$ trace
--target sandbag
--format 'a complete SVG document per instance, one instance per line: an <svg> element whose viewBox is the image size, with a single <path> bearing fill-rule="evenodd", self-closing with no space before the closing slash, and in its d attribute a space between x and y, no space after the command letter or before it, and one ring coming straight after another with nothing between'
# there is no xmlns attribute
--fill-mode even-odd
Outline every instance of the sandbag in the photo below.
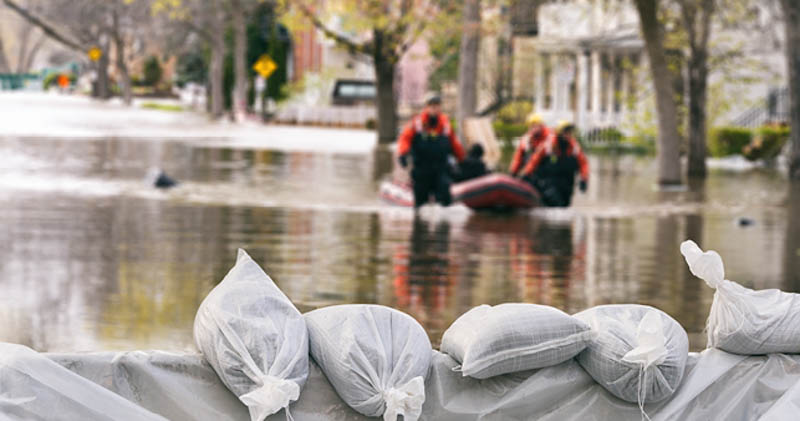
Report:
<svg viewBox="0 0 800 421"><path fill-rule="evenodd" d="M686 241L681 244L680 249L692 273L705 281L707 285L716 289L707 323L708 346L743 355L757 355L775 353L800 353L800 294L788 293L775 289L755 291L725 279L723 262L719 254L712 250L704 252L692 241Z"/></svg>
<svg viewBox="0 0 800 421"><path fill-rule="evenodd" d="M628 402L638 403L640 407L646 403L657 402L671 396L679 386L684 373L689 346L687 333L678 322L665 313L650 306L628 304L597 306L578 313L574 316L587 323L597 335L577 359L580 365L602 386L614 395Z"/></svg>
<svg viewBox="0 0 800 421"><path fill-rule="evenodd" d="M223 382L248 408L252 421L260 421L283 408L288 408L289 403L296 400L308 376L308 337L304 318L289 300L245 251L239 249L236 263L219 285L214 288L200 305L194 323L194 336L197 346Z"/></svg>
<svg viewBox="0 0 800 421"><path fill-rule="evenodd" d="M502 374L552 366L570 359L582 351L591 340L593 334L587 324L553 307L542 305L522 303L508 303L495 306L481 305L473 308L462 315L446 330L442 338L441 351L449 355L461 364L460 371L466 376L483 379Z"/></svg>
<svg viewBox="0 0 800 421"><path fill-rule="evenodd" d="M359 413L372 417L382 417L386 421L394 421L402 414L404 421L415 421L419 418L425 397L424 382L429 370L431 357L431 344L425 331L419 323L407 314L384 306L374 305L338 305L315 310L305 314L308 329L311 356L319 366L343 401Z"/></svg>

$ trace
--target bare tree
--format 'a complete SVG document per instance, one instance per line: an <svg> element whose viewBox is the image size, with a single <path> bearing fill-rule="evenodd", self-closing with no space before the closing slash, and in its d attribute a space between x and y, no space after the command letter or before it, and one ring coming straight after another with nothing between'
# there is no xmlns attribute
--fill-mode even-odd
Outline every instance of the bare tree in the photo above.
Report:
<svg viewBox="0 0 800 421"><path fill-rule="evenodd" d="M658 183L662 185L670 185L681 184L681 168L679 151L680 137L678 130L678 114L671 84L672 77L668 66L663 44L663 30L658 18L658 0L635 0L638 13L640 26L649 59L649 65L654 85L658 118L658 143L657 152L658 174Z"/></svg>
<svg viewBox="0 0 800 421"><path fill-rule="evenodd" d="M467 0L464 4L462 33L459 58L458 84L459 88L459 104L457 114L458 124L460 128L459 132L464 134L465 122L466 118L473 116L476 110L477 102L478 60L480 43L481 21L481 0Z"/></svg>
<svg viewBox="0 0 800 421"><path fill-rule="evenodd" d="M790 151L789 175L791 180L796 183L800 182L800 0L781 0L786 37L785 41L786 57L788 72L790 99L791 144Z"/></svg>

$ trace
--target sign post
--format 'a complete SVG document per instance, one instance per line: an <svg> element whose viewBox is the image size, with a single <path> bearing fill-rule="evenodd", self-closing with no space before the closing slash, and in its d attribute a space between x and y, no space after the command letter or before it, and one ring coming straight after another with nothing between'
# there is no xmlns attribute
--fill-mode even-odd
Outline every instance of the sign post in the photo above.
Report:
<svg viewBox="0 0 800 421"><path fill-rule="evenodd" d="M277 69L277 65L268 54L263 54L252 67L260 75L256 79L255 85L256 95L256 105L257 109L263 116L266 112L265 99L264 93L267 88L267 80L272 73Z"/></svg>

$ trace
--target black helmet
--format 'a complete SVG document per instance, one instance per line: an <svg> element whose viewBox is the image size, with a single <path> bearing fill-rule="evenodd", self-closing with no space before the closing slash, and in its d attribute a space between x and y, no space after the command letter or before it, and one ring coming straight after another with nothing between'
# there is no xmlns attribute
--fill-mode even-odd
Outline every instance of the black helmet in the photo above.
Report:
<svg viewBox="0 0 800 421"><path fill-rule="evenodd" d="M473 158L480 158L484 155L484 150L481 144L476 143L471 146L469 150L468 155Z"/></svg>
<svg viewBox="0 0 800 421"><path fill-rule="evenodd" d="M442 101L441 102L441 98L438 94L434 93L431 93L426 96L425 100L425 104L428 105L440 105Z"/></svg>

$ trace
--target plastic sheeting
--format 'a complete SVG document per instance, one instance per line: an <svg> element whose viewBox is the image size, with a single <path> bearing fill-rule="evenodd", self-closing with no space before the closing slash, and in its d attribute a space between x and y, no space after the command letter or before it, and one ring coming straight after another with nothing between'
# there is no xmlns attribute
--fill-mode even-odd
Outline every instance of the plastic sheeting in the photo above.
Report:
<svg viewBox="0 0 800 421"><path fill-rule="evenodd" d="M18 345L0 344L0 419L24 420L88 420L115 419L159 420L249 420L248 410L225 387L201 356L152 351L81 354L39 354ZM458 364L446 355L433 350L431 370L425 385L426 395L421 420L641 420L639 406L617 399L599 385L573 360L549 368L500 376L484 380L471 379L451 370ZM765 420L795 419L800 411L800 356L779 354L746 357L711 349L699 354L690 354L682 384L671 398L645 407L652 420L694 419ZM342 421L370 419L356 413L340 400L315 363L311 362L308 382L302 391L299 400L291 405L292 416L299 421L337 420ZM276 421L285 420L282 412L267 418Z"/></svg>

